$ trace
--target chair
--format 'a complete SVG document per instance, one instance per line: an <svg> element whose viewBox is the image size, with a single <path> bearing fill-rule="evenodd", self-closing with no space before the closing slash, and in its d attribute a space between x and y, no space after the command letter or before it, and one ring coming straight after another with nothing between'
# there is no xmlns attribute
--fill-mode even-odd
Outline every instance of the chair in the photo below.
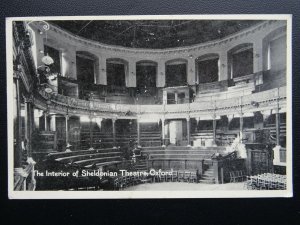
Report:
<svg viewBox="0 0 300 225"><path fill-rule="evenodd" d="M114 181L114 190L119 190L120 188L119 178L116 178Z"/></svg>
<svg viewBox="0 0 300 225"><path fill-rule="evenodd" d="M236 182L236 178L235 173L236 172L232 171L230 173L229 171L230 179L230 183L235 183Z"/></svg>
<svg viewBox="0 0 300 225"><path fill-rule="evenodd" d="M178 181L180 182L184 181L184 171L178 171Z"/></svg>
<svg viewBox="0 0 300 225"><path fill-rule="evenodd" d="M191 172L189 171L185 171L184 174L184 179L182 179L186 182L190 182L190 178Z"/></svg>
<svg viewBox="0 0 300 225"><path fill-rule="evenodd" d="M177 181L178 181L178 171L172 171L172 182Z"/></svg>
<svg viewBox="0 0 300 225"><path fill-rule="evenodd" d="M167 171L166 177L166 181L172 181L172 176L173 172L171 171Z"/></svg>
<svg viewBox="0 0 300 225"><path fill-rule="evenodd" d="M253 186L251 176L246 176L246 180L244 184L244 189L252 190L253 188Z"/></svg>
<svg viewBox="0 0 300 225"><path fill-rule="evenodd" d="M198 182L197 179L197 172L196 171L192 171L190 175L190 182L192 182L195 183L193 182L197 183Z"/></svg>
<svg viewBox="0 0 300 225"><path fill-rule="evenodd" d="M163 174L159 174L160 178L161 183L162 182L165 182L167 179L167 175Z"/></svg>

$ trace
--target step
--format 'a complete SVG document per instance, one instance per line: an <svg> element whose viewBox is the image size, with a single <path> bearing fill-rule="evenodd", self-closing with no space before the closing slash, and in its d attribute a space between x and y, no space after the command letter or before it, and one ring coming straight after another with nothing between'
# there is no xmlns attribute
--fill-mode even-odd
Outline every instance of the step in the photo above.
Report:
<svg viewBox="0 0 300 225"><path fill-rule="evenodd" d="M204 180L200 179L199 182L200 183L211 184L215 184L215 181L213 180Z"/></svg>

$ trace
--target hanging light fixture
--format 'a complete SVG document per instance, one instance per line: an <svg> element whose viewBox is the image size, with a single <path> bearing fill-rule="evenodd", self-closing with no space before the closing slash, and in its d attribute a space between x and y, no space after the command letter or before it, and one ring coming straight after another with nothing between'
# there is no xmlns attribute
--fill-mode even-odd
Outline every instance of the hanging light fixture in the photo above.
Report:
<svg viewBox="0 0 300 225"><path fill-rule="evenodd" d="M48 54L47 52L47 55L42 58L42 62L46 65L48 65L48 66L54 63L54 61Z"/></svg>
<svg viewBox="0 0 300 225"><path fill-rule="evenodd" d="M45 30L46 42L47 45L47 32L50 28L50 26L48 22L42 20L40 21L31 21L27 22L27 26L32 23L35 22L43 23L42 29L44 29ZM43 56L41 60L44 64L48 66L54 63L54 60L50 57L48 53L46 54L48 55ZM39 33L42 34L43 34L42 30L40 29L38 29Z"/></svg>

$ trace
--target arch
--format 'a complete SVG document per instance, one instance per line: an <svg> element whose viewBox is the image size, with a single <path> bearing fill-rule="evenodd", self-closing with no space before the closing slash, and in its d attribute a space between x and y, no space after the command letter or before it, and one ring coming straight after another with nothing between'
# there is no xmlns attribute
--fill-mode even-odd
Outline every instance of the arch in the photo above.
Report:
<svg viewBox="0 0 300 225"><path fill-rule="evenodd" d="M196 81L196 83L206 83L215 82L219 80L219 54L215 53L210 53L199 56L195 60Z"/></svg>
<svg viewBox="0 0 300 225"><path fill-rule="evenodd" d="M188 60L181 58L177 58L179 59L174 59L166 61L165 64L165 68L166 82L165 82L167 87L176 86L180 86L187 85L187 77L188 71L187 73L188 65Z"/></svg>
<svg viewBox="0 0 300 225"><path fill-rule="evenodd" d="M280 27L270 32L264 37L262 41L263 49L263 70L277 70L284 69L286 66L286 26L282 27Z"/></svg>
<svg viewBox="0 0 300 225"><path fill-rule="evenodd" d="M106 63L107 81L107 85L116 86L121 86L125 87L126 85L126 77L128 77L128 69L129 71L128 61L125 60L121 58L108 58L107 60L106 58Z"/></svg>
<svg viewBox="0 0 300 225"><path fill-rule="evenodd" d="M98 58L97 56L89 52L85 51L76 51L76 64L77 76L77 80L83 83L88 84L95 84L96 82L96 78L98 74L99 69L99 65Z"/></svg>
<svg viewBox="0 0 300 225"><path fill-rule="evenodd" d="M233 78L251 74L253 73L253 43L242 43L232 48L227 52L228 58L228 74L230 74L230 77Z"/></svg>
<svg viewBox="0 0 300 225"><path fill-rule="evenodd" d="M188 60L183 58L175 58L177 59L172 59L165 62L165 65L174 65L183 64L187 64L188 62Z"/></svg>
<svg viewBox="0 0 300 225"><path fill-rule="evenodd" d="M148 60L141 60L137 62L136 63L136 81L137 87L145 88L146 89L149 87L156 87L156 80L158 63L154 61Z"/></svg>
<svg viewBox="0 0 300 225"><path fill-rule="evenodd" d="M43 44L44 42L43 48L41 54L42 52L45 56L48 55L53 59L54 63L50 65L48 65L50 69L51 73L56 73L61 74L62 70L61 65L61 52L58 47L53 40L49 39L46 40L44 37Z"/></svg>

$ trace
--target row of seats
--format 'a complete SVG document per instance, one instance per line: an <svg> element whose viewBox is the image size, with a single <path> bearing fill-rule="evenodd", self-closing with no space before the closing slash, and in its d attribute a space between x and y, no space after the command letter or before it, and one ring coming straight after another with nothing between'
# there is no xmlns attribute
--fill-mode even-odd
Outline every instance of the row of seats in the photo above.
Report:
<svg viewBox="0 0 300 225"><path fill-rule="evenodd" d="M174 181L181 182L186 182L197 183L198 181L197 171L195 170L192 171L188 170L182 170L174 171L170 170L168 174L167 172L165 176L160 174L153 177L153 182L169 182L167 181L176 182Z"/></svg>
<svg viewBox="0 0 300 225"><path fill-rule="evenodd" d="M144 183L166 182L183 182L196 183L198 182L198 178L197 171L193 170L194 171L186 170L181 170L177 171L171 170L169 171L165 171L164 175L160 174L160 173L156 175L146 175L142 174L141 176L120 176L114 179L113 184L114 182L114 190L122 190L131 186L132 186Z"/></svg>
<svg viewBox="0 0 300 225"><path fill-rule="evenodd" d="M239 171L231 171L229 172L230 178L230 183L241 182L245 180L246 176L246 172L242 170L237 170Z"/></svg>
<svg viewBox="0 0 300 225"><path fill-rule="evenodd" d="M95 166L106 166L111 165L118 164L122 162L122 152L118 149L113 148L110 148L106 149L93 149L77 151L63 152L52 153L48 154L47 159L50 160L55 160L56 162L60 162L66 164L72 164L87 168Z"/></svg>
<svg viewBox="0 0 300 225"><path fill-rule="evenodd" d="M263 173L265 174L261 174L253 176L247 176L247 180L244 185L244 189L245 188L252 190L254 189L257 190L286 190L286 183L287 183L286 179L286 175L275 174L271 173Z"/></svg>

